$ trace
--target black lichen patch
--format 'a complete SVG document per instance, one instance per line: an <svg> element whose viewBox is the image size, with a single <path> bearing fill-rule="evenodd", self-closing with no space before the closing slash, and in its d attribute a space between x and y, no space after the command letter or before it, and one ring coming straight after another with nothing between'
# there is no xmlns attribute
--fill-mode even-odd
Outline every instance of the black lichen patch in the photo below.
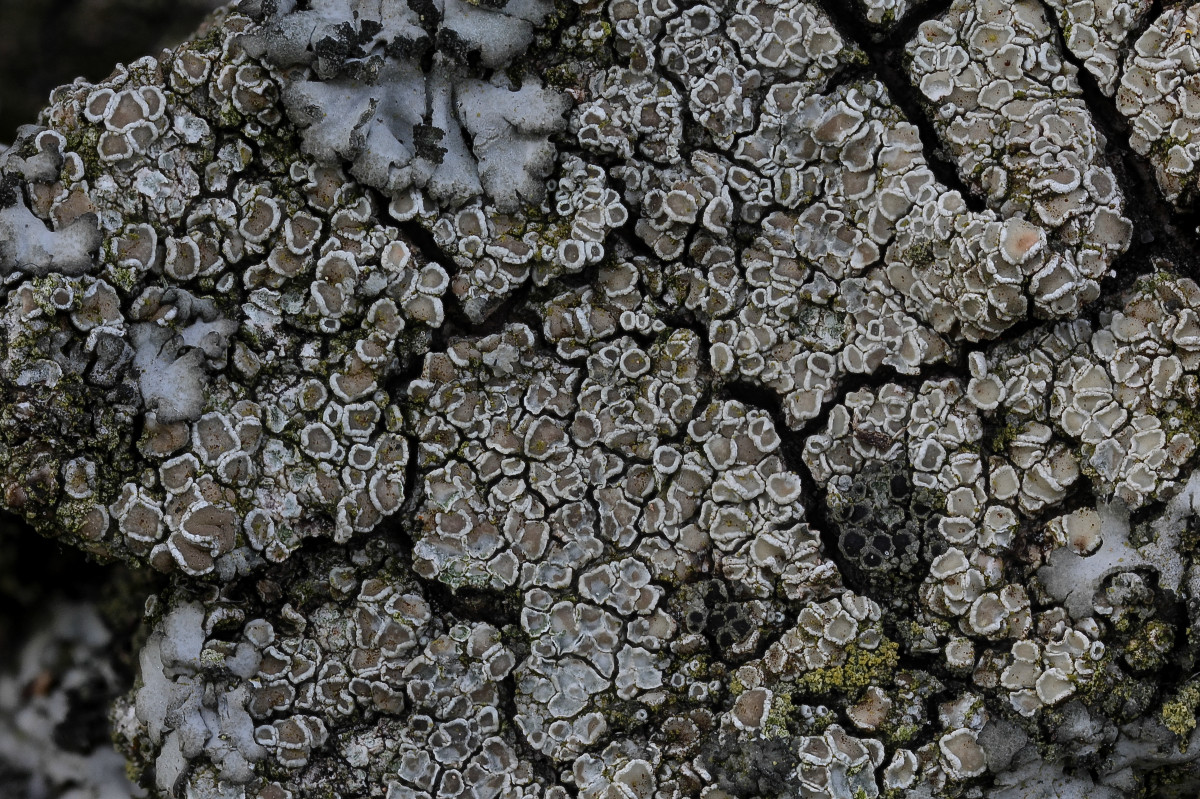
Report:
<svg viewBox="0 0 1200 799"><path fill-rule="evenodd" d="M736 797L781 797L794 795L794 773L799 763L799 756L794 743L787 738L771 740L756 740L752 742L713 739L711 745L704 748L699 758L708 772L715 776L718 788Z"/></svg>
<svg viewBox="0 0 1200 799"><path fill-rule="evenodd" d="M825 497L827 517L836 529L838 550L852 578L871 586L892 584L898 587L912 582L918 574L918 564L936 555L924 544L940 538L937 527L943 502L936 493L913 486L906 464L900 462L870 462L857 474L835 482Z"/></svg>

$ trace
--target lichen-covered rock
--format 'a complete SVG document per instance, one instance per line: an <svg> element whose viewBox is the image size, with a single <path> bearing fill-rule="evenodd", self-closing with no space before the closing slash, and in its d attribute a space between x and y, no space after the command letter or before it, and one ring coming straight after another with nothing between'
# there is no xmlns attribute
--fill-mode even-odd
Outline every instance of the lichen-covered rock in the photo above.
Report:
<svg viewBox="0 0 1200 799"><path fill-rule="evenodd" d="M1187 256L1196 243L1184 216L1157 222L1126 203L1149 193L1153 147L1123 156L1108 99L1125 40L1135 38L1146 3L914 2L859 2L849 9L814 1L242 0L178 48L55 91L43 116L0 156L0 502L57 541L164 572L135 639L136 678L117 686L100 658L67 669L84 681L103 671L117 748L145 796L197 799L431 799L435 797L915 797L1184 794L1199 781L1199 522L1200 291L1187 271L1153 255ZM1134 46L1169 96L1187 38L1161 21L1191 18L1170 10ZM5 747L32 704L0 683L0 758L54 758L44 730L14 756ZM1128 66L1116 104L1150 101ZM94 655L105 641L80 633Z"/></svg>
<svg viewBox="0 0 1200 799"><path fill-rule="evenodd" d="M999 234L1000 263L1020 264L1034 256L1040 261L1031 271L1033 300L1040 317L1072 316L1099 295L1099 281L1131 241L1131 224L1122 216L1123 198L1115 176L1104 160L1105 141L1082 97L1075 65L1065 59L1042 5L1030 1L956 0L944 17L924 22L908 46L909 71L927 104L937 132L954 161L962 180L1010 223ZM996 246L996 232L983 236L983 247ZM1013 216L1029 220L1024 224L1011 222Z"/></svg>
<svg viewBox="0 0 1200 799"><path fill-rule="evenodd" d="M394 432L398 415L385 387L388 375L420 355L442 322L449 275L388 221L380 202L338 170L295 156L294 132L279 127L277 80L234 45L250 19L228 14L211 37L188 44L161 62L145 58L96 87L82 82L58 90L45 116L53 129L30 130L5 154L7 174L27 182L9 193L2 264L11 286L4 309L4 469L7 504L37 524L106 557L146 558L158 567L198 574L241 571L247 559L281 560L312 534L344 540L397 511L403 498L408 442ZM269 154L291 151L290 161Z"/></svg>
<svg viewBox="0 0 1200 799"><path fill-rule="evenodd" d="M1117 108L1129 121L1129 147L1151 160L1159 187L1167 199L1181 206L1193 204L1196 198L1197 160L1200 156L1197 118L1200 114L1200 73L1194 36L1200 21L1200 8L1188 4L1165 11L1137 39L1125 59L1116 98Z"/></svg>
<svg viewBox="0 0 1200 799"><path fill-rule="evenodd" d="M1111 97L1117 90L1122 58L1129 44L1129 37L1138 30L1153 7L1151 0L1086 0L1071 2L1064 0L1048 0L1048 4L1057 14L1067 49L1094 77L1100 90Z"/></svg>

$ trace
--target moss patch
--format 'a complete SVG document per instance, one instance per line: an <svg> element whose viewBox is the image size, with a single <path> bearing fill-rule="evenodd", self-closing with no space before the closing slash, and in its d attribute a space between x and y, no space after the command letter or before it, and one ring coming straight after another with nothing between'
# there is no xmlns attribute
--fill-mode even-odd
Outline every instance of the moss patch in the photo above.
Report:
<svg viewBox="0 0 1200 799"><path fill-rule="evenodd" d="M1200 682L1189 682L1176 691L1171 698L1164 702L1159 714L1165 726L1174 734L1180 738L1180 750L1185 751L1192 732L1197 725L1197 710L1200 706Z"/></svg>
<svg viewBox="0 0 1200 799"><path fill-rule="evenodd" d="M797 690L821 696L826 696L833 693L848 695L855 695L872 685L882 685L890 682L899 662L899 645L893 641L885 640L874 650L863 649L856 646L848 647L845 662L841 665L827 667L808 672L796 680Z"/></svg>

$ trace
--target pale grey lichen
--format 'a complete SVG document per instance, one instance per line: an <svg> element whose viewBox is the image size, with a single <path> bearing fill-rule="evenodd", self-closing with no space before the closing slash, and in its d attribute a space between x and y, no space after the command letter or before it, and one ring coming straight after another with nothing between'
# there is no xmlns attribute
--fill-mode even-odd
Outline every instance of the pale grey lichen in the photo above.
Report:
<svg viewBox="0 0 1200 799"><path fill-rule="evenodd" d="M260 25L240 40L241 48L278 68L308 66L311 75L290 75L283 92L283 106L303 131L304 151L323 163L351 162L351 174L366 184L390 193L417 186L440 204L456 205L484 193L506 212L541 199L542 181L554 166L554 149L547 137L563 127L569 98L530 80L522 86L502 77L486 80L482 71L501 70L532 44L535 26L545 22L554 6L546 0L478 4L456 0L412 4L395 0L351 4L341 0L320 0L300 8L293 2L255 4Z"/></svg>
<svg viewBox="0 0 1200 799"><path fill-rule="evenodd" d="M109 746L104 727L93 722L96 715L103 717L108 703L123 689L115 653L124 647L114 646L114 635L91 604L58 600L38 614L36 632L5 656L8 662L0 673L0 785L9 795L61 799L128 799L136 790L126 777L124 759Z"/></svg>
<svg viewBox="0 0 1200 799"><path fill-rule="evenodd" d="M92 263L92 257L100 243L100 234L94 218L82 217L60 231L49 230L21 201L0 211L0 235L3 245L0 255L0 263L4 272L18 271L32 275L43 276L53 272L68 275L77 274L88 270Z"/></svg>

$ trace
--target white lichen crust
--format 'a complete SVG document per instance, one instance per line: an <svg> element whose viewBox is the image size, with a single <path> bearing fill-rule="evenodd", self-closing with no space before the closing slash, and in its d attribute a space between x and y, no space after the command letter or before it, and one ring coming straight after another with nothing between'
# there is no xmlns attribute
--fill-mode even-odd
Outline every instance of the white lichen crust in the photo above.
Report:
<svg viewBox="0 0 1200 799"><path fill-rule="evenodd" d="M885 34L894 30L905 18L909 13L923 4L927 0L855 0L855 4L858 8L859 12L868 24L878 29L879 33Z"/></svg>
<svg viewBox="0 0 1200 799"><path fill-rule="evenodd" d="M1200 287L1132 242L1192 242L1179 217L1150 230L1126 218L1126 192L1137 177L1111 159L1111 118L1086 99L1071 58L1082 59L1104 90L1146 4L1033 2L860 3L852 10L810 0L470 0L243 0L178 48L55 91L41 119L0 156L0 501L49 537L162 573L137 638L120 644L137 673L109 717L137 789L153 799L517 799L666 799L1187 795L1200 781L1200 571L1195 562L1200 501ZM1185 39L1160 19L1135 47L1168 98ZM0 676L0 709L38 706ZM1139 106L1135 138L1173 102ZM42 730L23 751L53 754ZM0 719L0 757L14 744ZM104 646L82 631L84 655Z"/></svg>
<svg viewBox="0 0 1200 799"><path fill-rule="evenodd" d="M1194 39L1200 28L1200 6L1173 7L1160 15L1135 42L1124 63L1116 98L1117 108L1129 121L1129 147L1152 161L1159 187L1168 200L1182 206L1194 204L1196 198L1197 162L1200 158L1200 67L1197 61L1200 54Z"/></svg>

